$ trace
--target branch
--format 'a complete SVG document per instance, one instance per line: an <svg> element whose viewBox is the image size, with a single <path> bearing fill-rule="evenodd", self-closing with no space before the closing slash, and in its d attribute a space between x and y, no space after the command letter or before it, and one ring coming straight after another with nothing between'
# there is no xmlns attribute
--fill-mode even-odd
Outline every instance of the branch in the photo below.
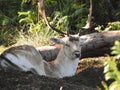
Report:
<svg viewBox="0 0 120 90"><path fill-rule="evenodd" d="M91 24L92 12L92 0L90 0L90 6L89 11L88 18L86 22L86 24L83 28L83 29L87 29L87 30L91 28Z"/></svg>
<svg viewBox="0 0 120 90"><path fill-rule="evenodd" d="M46 17L44 6L44 0L39 0L38 2L38 6L39 14L40 12L42 16L45 21L45 22L49 28L59 33L63 36L67 34L58 29L52 26L51 26Z"/></svg>

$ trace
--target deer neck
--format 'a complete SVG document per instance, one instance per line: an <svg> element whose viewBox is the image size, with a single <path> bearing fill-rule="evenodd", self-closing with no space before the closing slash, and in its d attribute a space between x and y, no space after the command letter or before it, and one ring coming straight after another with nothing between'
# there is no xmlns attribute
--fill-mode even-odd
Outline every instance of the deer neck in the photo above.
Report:
<svg viewBox="0 0 120 90"><path fill-rule="evenodd" d="M63 49L62 47L55 61L54 60L54 64L57 69L61 75L65 77L66 76L73 76L75 74L78 64L79 59L74 59L76 60L71 59L68 57L66 55L64 51L64 47Z"/></svg>

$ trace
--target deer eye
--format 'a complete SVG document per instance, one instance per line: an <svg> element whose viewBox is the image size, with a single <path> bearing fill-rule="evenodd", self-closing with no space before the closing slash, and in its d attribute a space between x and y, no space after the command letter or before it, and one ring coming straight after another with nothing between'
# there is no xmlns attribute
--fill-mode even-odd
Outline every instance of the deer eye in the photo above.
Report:
<svg viewBox="0 0 120 90"><path fill-rule="evenodd" d="M70 47L70 45L69 44L65 44L65 46Z"/></svg>

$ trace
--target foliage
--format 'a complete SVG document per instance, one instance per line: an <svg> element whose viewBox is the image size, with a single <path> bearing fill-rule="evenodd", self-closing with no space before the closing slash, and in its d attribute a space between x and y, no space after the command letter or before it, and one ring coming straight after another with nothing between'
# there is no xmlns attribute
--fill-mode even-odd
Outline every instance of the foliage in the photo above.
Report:
<svg viewBox="0 0 120 90"><path fill-rule="evenodd" d="M18 25L17 20L18 22L17 12L20 8L20 6L19 6L21 2L20 0L1 0L0 3L0 46L1 44L7 46L14 44L16 42L15 39L16 38L18 34L18 30L16 30L16 26Z"/></svg>
<svg viewBox="0 0 120 90"><path fill-rule="evenodd" d="M29 24L34 23L35 19L34 12L30 11L26 11L28 12L18 12L19 16L27 16L19 20L20 23L24 22L31 23Z"/></svg>
<svg viewBox="0 0 120 90"><path fill-rule="evenodd" d="M50 42L49 38L57 36L56 32L52 31L50 33L49 29L46 28L44 31L42 28L43 31L35 33L28 32L27 35L25 33L21 32L19 32L19 36L20 37L16 38L17 42L16 45L21 45L25 44L32 45L36 47L46 45L51 44L51 40Z"/></svg>
<svg viewBox="0 0 120 90"><path fill-rule="evenodd" d="M110 90L119 90L120 86L120 71L118 71L117 64L115 59L108 58L106 62L104 64L105 68L104 66L105 79L108 80L109 80L113 79L114 81L110 84L109 89ZM108 88L105 89L108 90ZM104 83L104 85L105 85L105 84Z"/></svg>
<svg viewBox="0 0 120 90"><path fill-rule="evenodd" d="M30 9L27 11L22 11L18 12L20 18L19 23L23 24L22 31L23 31L25 32L20 32L19 35L19 37L17 39L17 43L15 44L21 45L19 44L23 44L22 43L31 45L36 46L40 46L45 45L50 43L50 40L48 38L55 36L59 36L56 34L57 33L51 30L47 27L46 26L44 19L41 18L38 22L37 19L36 14L37 12ZM25 0L23 0L22 4L26 3L27 1L28 0L23 1ZM26 27L24 27L25 24ZM24 30L25 28L25 31Z"/></svg>
<svg viewBox="0 0 120 90"><path fill-rule="evenodd" d="M20 10L20 5L21 1L19 0L1 0L0 3L0 19L1 17L0 21L0 25L12 25L16 24L17 19L18 21L17 15L17 11Z"/></svg>
<svg viewBox="0 0 120 90"><path fill-rule="evenodd" d="M1 52L5 51L7 48L2 45L1 47L0 45L0 55L1 53Z"/></svg>
<svg viewBox="0 0 120 90"><path fill-rule="evenodd" d="M75 1L71 0L67 1L69 0L46 0L44 4L45 4L45 8L47 15L47 17L48 15L51 21L50 23L55 27L59 29L64 31L71 30L78 29L84 26L86 22L87 16L86 14L88 13L88 9L87 9L85 4L83 3L81 2L83 1L73 0ZM33 5L34 2L34 5L37 5L37 2L33 0L23 0L22 2L22 6L26 3L27 3L31 1ZM35 8L31 8L29 9L35 12L33 13L37 13L37 9Z"/></svg>
<svg viewBox="0 0 120 90"><path fill-rule="evenodd" d="M26 11L28 12L18 12L19 17L23 17L19 20L19 23L23 23L23 26L24 24L27 28L23 28L22 26L22 29L26 29L27 32L27 29L29 30L34 27L35 23L34 24L35 20L35 17L34 12L30 11Z"/></svg>
<svg viewBox="0 0 120 90"><path fill-rule="evenodd" d="M22 30L23 31L28 33L29 32L33 33L37 31L37 33L46 29L46 25L43 19L40 16L40 20L38 23L38 17L37 12L38 14L37 5L38 0L0 0L0 27L1 33L0 40L0 44L5 43L5 45L9 45L13 44L14 41L15 44L15 39L17 34L18 36L18 31ZM88 13L89 3L89 1L81 0L45 0L45 8L47 17L49 20L52 26L53 26L64 31L71 30L72 33L75 33L79 29L85 25ZM92 20L96 20L93 22L100 22L104 24L104 22L107 22L113 20L111 19L116 20L117 17L119 21L119 14L120 16L119 9L119 1L110 0L111 4L108 4L107 0L103 0L102 2L96 1L98 0L93 0L93 15ZM112 29L120 28L118 23L118 26L114 26L117 24L113 25ZM8 39L5 39L4 34L7 36L11 35L10 37L12 38ZM108 5L112 5L114 9L113 9L108 9L112 7ZM108 29L110 26L110 30L112 25L108 25ZM112 10L116 12L110 13L113 11ZM51 34L51 30L47 30L50 31ZM20 20L20 24L19 22ZM16 31L16 35L15 33ZM10 42L11 40L12 42ZM116 28L113 28L114 27ZM9 35L6 35L7 34ZM8 40L10 41L7 41Z"/></svg>
<svg viewBox="0 0 120 90"><path fill-rule="evenodd" d="M106 80L113 79L118 82L119 80L120 82L120 72L118 71L117 64L115 59L108 58L107 60L108 61L104 63L105 67L104 70L104 72L105 74L106 72L105 77Z"/></svg>
<svg viewBox="0 0 120 90"><path fill-rule="evenodd" d="M16 37L18 36L18 32L15 28L7 27L3 26L5 27L2 27L1 31L0 29L0 44L5 45L3 46L8 46L14 44L16 41ZM7 29L10 28L9 30ZM4 29L3 30L3 28L4 28ZM13 38L13 36L14 36L14 37Z"/></svg>
<svg viewBox="0 0 120 90"><path fill-rule="evenodd" d="M104 63L104 67L105 79L108 80L112 80L110 79L114 80L109 86L109 90L119 90L120 86L120 71L119 71L117 66L118 64L115 59L116 58L112 58L108 57L108 58ZM120 58L120 42L116 41L114 46L112 48L113 52L112 50L112 54L115 54L117 58ZM108 88L106 84L104 82L103 86L104 84L105 90L108 90Z"/></svg>
<svg viewBox="0 0 120 90"><path fill-rule="evenodd" d="M103 26L104 25L99 25L94 29L99 32L103 32L105 30L102 30Z"/></svg>
<svg viewBox="0 0 120 90"><path fill-rule="evenodd" d="M119 41L115 41L115 45L111 48L112 50L112 54L115 54L117 58L120 58L120 42Z"/></svg>
<svg viewBox="0 0 120 90"><path fill-rule="evenodd" d="M120 21L115 21L117 22L109 22L107 26L106 25L105 29L101 29L105 27L102 25L100 25L94 29L97 30L99 32L109 31L113 30L111 31L116 30L120 30Z"/></svg>
<svg viewBox="0 0 120 90"><path fill-rule="evenodd" d="M112 22L120 20L120 1L118 0L114 1L116 0L102 0L101 2L98 0L93 0L93 23L95 20L95 24L96 23L99 25L103 25L109 23L107 22Z"/></svg>
<svg viewBox="0 0 120 90"><path fill-rule="evenodd" d="M17 39L17 43L15 43L19 45L22 44L27 44L35 46L40 46L44 45L49 44L51 43L49 39L49 38L54 37L59 35L55 32L51 30L47 27L46 26L46 25L43 19L41 19L38 23L34 23L34 22L33 18L29 17L29 15L31 13L27 13L28 15L25 16L27 17L20 19L21 20L19 22L23 23L21 22L26 22L26 24L30 27L24 32L19 32L19 37Z"/></svg>
<svg viewBox="0 0 120 90"><path fill-rule="evenodd" d="M114 22L108 23L107 28L106 27L105 31L112 30L120 30L120 21L118 21Z"/></svg>
<svg viewBox="0 0 120 90"><path fill-rule="evenodd" d="M52 13L53 21L56 21L53 23L57 25L55 26L60 29L65 31L69 30L75 30L81 28L85 25L87 17L88 9L87 9L85 4L83 3L81 2L83 1L73 0L75 1L71 0L67 1L69 0L57 0L53 3L54 5L52 6L57 7L54 11L53 9L54 12ZM48 7L50 4L47 6ZM76 31L72 31L74 32Z"/></svg>

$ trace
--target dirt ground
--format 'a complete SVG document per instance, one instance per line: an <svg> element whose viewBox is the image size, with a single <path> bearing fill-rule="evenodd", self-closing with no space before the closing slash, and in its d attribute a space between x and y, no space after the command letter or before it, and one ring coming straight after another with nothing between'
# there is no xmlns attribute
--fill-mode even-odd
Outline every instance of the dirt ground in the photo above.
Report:
<svg viewBox="0 0 120 90"><path fill-rule="evenodd" d="M104 80L103 70L103 66L102 62L104 59L104 57L98 57L96 58L87 58L80 60L80 61L77 72L76 72L77 74L76 75L72 77L68 77L61 79L57 79L49 78L44 76L40 76L33 74L29 72L24 72L16 70L10 69L4 69L0 68L0 90L98 90L98 87L102 88L101 81Z"/></svg>

